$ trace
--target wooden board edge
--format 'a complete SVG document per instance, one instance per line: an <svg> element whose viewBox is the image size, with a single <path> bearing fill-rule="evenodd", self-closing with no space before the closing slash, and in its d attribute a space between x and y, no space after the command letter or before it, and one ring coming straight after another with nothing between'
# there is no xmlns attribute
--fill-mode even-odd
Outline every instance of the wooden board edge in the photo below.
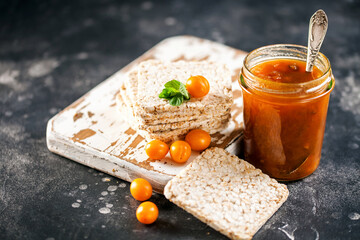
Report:
<svg viewBox="0 0 360 240"><path fill-rule="evenodd" d="M157 172L156 173L150 170L145 169L138 166L125 160L123 160L105 153L102 153L103 157L96 155L97 151L87 147L83 147L78 144L74 145L70 145L68 139L65 139L52 130L52 121L55 119L50 119L47 124L46 137L47 148L52 152L56 154L70 159L81 164L106 173L113 176L124 180L130 182L135 179L140 177L148 180L151 184L155 192L162 193L165 185L173 176L171 176Z"/></svg>

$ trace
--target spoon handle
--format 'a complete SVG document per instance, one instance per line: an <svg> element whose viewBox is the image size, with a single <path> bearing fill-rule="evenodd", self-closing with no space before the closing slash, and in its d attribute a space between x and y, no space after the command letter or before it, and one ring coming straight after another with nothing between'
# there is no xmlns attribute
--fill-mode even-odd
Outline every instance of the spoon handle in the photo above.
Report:
<svg viewBox="0 0 360 240"><path fill-rule="evenodd" d="M314 63L321 46L326 34L328 26L328 19L326 14L324 11L320 9L314 13L310 19L309 25L308 42L308 47L306 65L306 72L312 72Z"/></svg>

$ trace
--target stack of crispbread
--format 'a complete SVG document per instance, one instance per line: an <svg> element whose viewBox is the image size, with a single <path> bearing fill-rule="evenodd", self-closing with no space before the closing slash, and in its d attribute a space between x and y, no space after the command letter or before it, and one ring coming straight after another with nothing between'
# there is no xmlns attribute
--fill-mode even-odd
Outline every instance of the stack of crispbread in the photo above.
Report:
<svg viewBox="0 0 360 240"><path fill-rule="evenodd" d="M211 134L220 131L226 127L230 117L230 110L233 100L231 86L231 73L226 66L204 61L196 62L188 62L184 61L172 62L163 62L156 60L149 60L139 64L138 66L129 72L117 96L116 100L120 110L126 117L132 128L138 131L138 133L148 140L153 139L157 139L168 142L181 138L192 129L203 129ZM197 75L205 76L210 85L210 91L204 98L191 98L183 103L179 106L173 106L169 104L168 100L159 98L159 95L164 87L165 83L174 79L179 81L185 84L188 78Z"/></svg>
<svg viewBox="0 0 360 240"><path fill-rule="evenodd" d="M288 196L288 191L287 187L266 175L247 162L232 155L220 148L212 148L205 151L176 176L166 184L164 191L165 197L180 207L192 214L199 219L232 239L250 239L257 231L277 210L286 200Z"/></svg>

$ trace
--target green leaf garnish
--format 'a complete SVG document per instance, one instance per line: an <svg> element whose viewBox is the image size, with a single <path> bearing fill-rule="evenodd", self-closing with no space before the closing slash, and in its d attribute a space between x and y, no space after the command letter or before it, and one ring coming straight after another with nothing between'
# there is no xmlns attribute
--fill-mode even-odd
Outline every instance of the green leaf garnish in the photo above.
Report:
<svg viewBox="0 0 360 240"><path fill-rule="evenodd" d="M189 100L190 96L184 84L176 80L171 80L164 85L165 87L159 95L159 98L161 98L169 100L169 104L173 106L177 106L181 105L184 101L185 100Z"/></svg>
<svg viewBox="0 0 360 240"><path fill-rule="evenodd" d="M166 88L165 89L164 88L160 94L159 93L159 98L163 98L168 99L166 98L171 98L174 93L175 92L173 92L170 90Z"/></svg>
<svg viewBox="0 0 360 240"><path fill-rule="evenodd" d="M166 83L165 82L165 86L164 84L165 88L171 88L177 90L180 88L181 82L180 82L176 80L172 80L170 81Z"/></svg>
<svg viewBox="0 0 360 240"><path fill-rule="evenodd" d="M177 94L169 100L170 105L174 106L178 106L182 104L184 100L184 96L183 98L182 94Z"/></svg>
<svg viewBox="0 0 360 240"><path fill-rule="evenodd" d="M190 96L187 90L185 85L181 83L180 87L179 88L179 92L181 93L185 100L189 100L190 98Z"/></svg>

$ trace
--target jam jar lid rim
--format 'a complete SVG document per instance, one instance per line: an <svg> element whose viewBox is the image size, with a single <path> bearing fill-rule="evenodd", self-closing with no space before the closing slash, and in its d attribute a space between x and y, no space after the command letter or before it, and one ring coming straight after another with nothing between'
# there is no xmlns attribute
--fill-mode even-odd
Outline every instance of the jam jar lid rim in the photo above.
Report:
<svg viewBox="0 0 360 240"><path fill-rule="evenodd" d="M257 78L261 79L265 83L273 83L272 81L262 78L258 77L252 73L246 63L249 57L250 56L255 52L260 51L266 49L273 48L288 47L292 47L299 48L305 50L305 55L307 52L307 47L301 45L293 44L271 44L273 45L268 45L257 48L248 53L246 57L244 58L243 63L243 67L245 68L252 78ZM311 85L315 83L317 81L330 73L331 69L330 61L328 59L323 53L319 52L319 54L317 58L321 57L325 59L327 68L321 76L317 78L307 82L301 83L277 83L277 85L284 86L298 86ZM286 56L283 57L286 58Z"/></svg>

